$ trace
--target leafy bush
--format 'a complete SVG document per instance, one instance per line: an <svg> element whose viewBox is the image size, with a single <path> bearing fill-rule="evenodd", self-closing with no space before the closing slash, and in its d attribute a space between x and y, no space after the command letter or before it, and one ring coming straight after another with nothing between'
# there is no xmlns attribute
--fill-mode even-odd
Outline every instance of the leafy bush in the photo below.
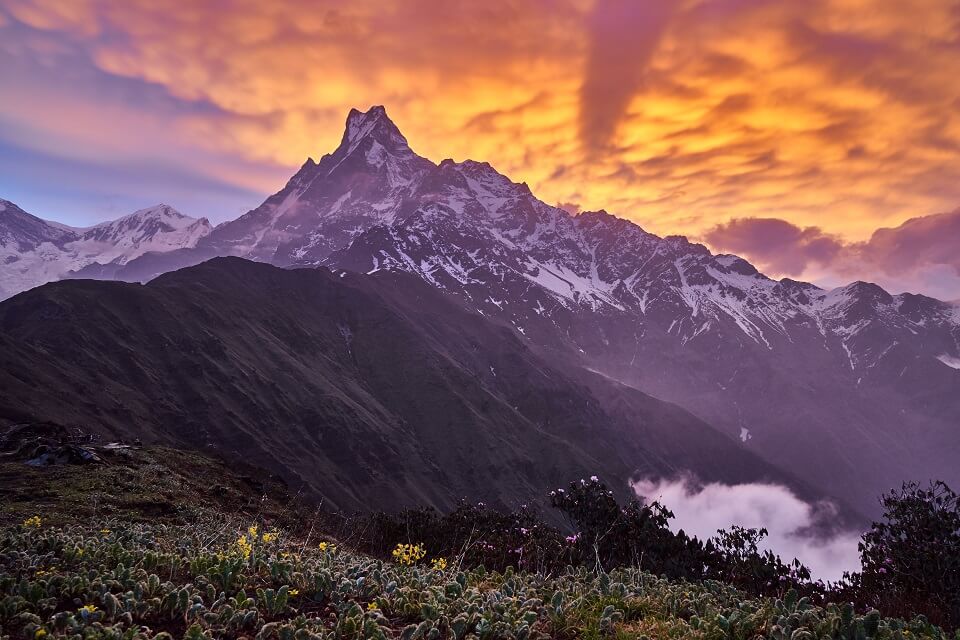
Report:
<svg viewBox="0 0 960 640"><path fill-rule="evenodd" d="M734 526L729 531L721 530L715 538L710 541L711 548L716 552L712 557L717 578L753 593L762 593L767 594L780 592L786 588L796 589L823 600L824 594L820 584L811 584L809 570L795 559L786 564L777 555L768 550L761 552L758 545L768 533L766 529L753 529Z"/></svg>
<svg viewBox="0 0 960 640"><path fill-rule="evenodd" d="M573 537L577 561L603 570L618 566L635 566L673 577L701 577L704 564L710 561L710 553L698 542L682 533L674 534L667 525L674 514L657 501L647 505L633 499L625 508L620 506L609 489L595 477L570 484L567 490L561 489L550 493L551 504L565 515L576 533Z"/></svg>
<svg viewBox="0 0 960 640"><path fill-rule="evenodd" d="M884 510L884 521L872 525L860 544L862 572L852 577L847 587L852 595L866 604L901 613L923 613L935 621L953 628L960 627L960 497L943 482L935 482L925 489L914 483L904 484L900 491L892 491L881 499Z"/></svg>

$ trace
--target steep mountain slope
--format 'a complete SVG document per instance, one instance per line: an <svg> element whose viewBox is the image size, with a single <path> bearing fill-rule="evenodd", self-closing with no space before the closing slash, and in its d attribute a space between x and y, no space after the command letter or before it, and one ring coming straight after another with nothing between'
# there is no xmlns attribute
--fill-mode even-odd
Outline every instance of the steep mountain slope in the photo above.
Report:
<svg viewBox="0 0 960 640"><path fill-rule="evenodd" d="M138 211L118 219L82 229L43 220L27 213L10 201L0 200L0 299L44 283L65 277L72 271L90 268L91 272L99 272L106 264L116 268L149 252L164 252L193 246L213 229L206 219L196 219L183 215L167 205L159 205Z"/></svg>
<svg viewBox="0 0 960 640"><path fill-rule="evenodd" d="M63 250L63 245L76 237L73 230L52 224L27 213L16 205L6 200L0 200L0 300L15 293L56 278L51 273L50 263L55 262Z"/></svg>
<svg viewBox="0 0 960 640"><path fill-rule="evenodd" d="M431 162L414 154L403 136L388 118L382 107L375 107L366 113L351 110L340 146L317 163L309 159L280 192L270 197L259 207L236 220L220 226L202 245L221 253L270 261L281 266L301 262L309 255L325 256L348 245L358 232L377 224L388 224L394 220L402 203L410 197L420 178L435 167Z"/></svg>
<svg viewBox="0 0 960 640"><path fill-rule="evenodd" d="M272 469L292 486L325 498L327 504L349 509L424 504L450 508L459 497L508 504L544 496L547 490L574 477L602 474L625 493L629 478L694 470L704 478L736 482L767 478L799 486L811 498L814 494L683 410L586 372L563 368L536 355L508 328L486 319L407 274L357 275L320 269L286 270L233 258L221 258L158 278L147 285L85 281L54 282L0 303L0 419L12 423L40 421L79 426L114 437L213 450ZM609 411L597 398L599 389L605 396Z"/></svg>

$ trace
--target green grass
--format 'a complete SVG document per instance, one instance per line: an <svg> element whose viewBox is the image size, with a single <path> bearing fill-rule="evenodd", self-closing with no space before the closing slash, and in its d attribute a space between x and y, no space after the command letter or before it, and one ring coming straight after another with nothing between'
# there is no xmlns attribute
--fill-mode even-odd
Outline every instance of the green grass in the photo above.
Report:
<svg viewBox="0 0 960 640"><path fill-rule="evenodd" d="M721 583L690 584L665 580L630 569L599 575L580 568L552 576L516 572L494 573L478 568L462 571L454 557L443 572L430 568L431 552L414 566L401 566L339 548L320 550L322 539L308 532L298 535L274 530L268 540L246 533L249 523L208 510L193 510L189 524L132 523L122 518L87 520L59 527L12 525L0 531L0 637L37 639L58 637L130 640L141 638L255 638L259 640L306 640L324 638L562 638L741 639L810 640L814 638L904 640L946 637L922 618L908 622L881 618L879 612L856 614L851 607L816 607L790 593L782 600L751 598Z"/></svg>
<svg viewBox="0 0 960 640"><path fill-rule="evenodd" d="M204 506L228 513L275 516L292 508L284 486L260 470L252 469L245 475L220 461L196 452L160 447L132 447L118 452L98 451L104 460L102 464L62 465L31 467L20 461L0 462L0 524L16 524L36 513L44 513L49 524L72 523L113 516L128 522L183 523L190 518L191 508Z"/></svg>
<svg viewBox="0 0 960 640"><path fill-rule="evenodd" d="M42 640L52 638L133 640L158 638L251 638L257 640L306 640L325 638L592 638L704 639L842 640L946 638L939 630L921 618L906 622L834 605L822 609L791 595L781 600L750 597L722 583L676 583L628 568L601 576L581 568L556 575L463 569L453 557L442 572L431 569L432 549L411 568L356 553L319 535L322 519L261 470L241 470L199 453L159 448L133 448L103 455L104 463L33 468L19 462L0 462L0 639ZM277 539L252 538L246 530L254 522L278 525ZM21 524L35 514L41 518L40 528ZM237 543L241 538L251 545L249 557Z"/></svg>

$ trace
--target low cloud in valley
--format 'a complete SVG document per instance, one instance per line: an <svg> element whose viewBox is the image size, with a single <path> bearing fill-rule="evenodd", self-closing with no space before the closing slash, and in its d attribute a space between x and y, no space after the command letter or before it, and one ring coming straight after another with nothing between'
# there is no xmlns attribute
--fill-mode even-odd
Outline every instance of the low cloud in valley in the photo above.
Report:
<svg viewBox="0 0 960 640"><path fill-rule="evenodd" d="M732 485L717 483L699 484L687 478L669 480L642 480L634 484L635 493L649 501L660 501L675 514L670 527L675 530L681 529L704 540L715 536L718 529L727 529L735 525L751 528L766 528L769 534L761 546L778 554L785 562L797 558L809 568L814 578L827 581L840 579L844 572L859 570L858 532L841 532L821 533L836 510L829 503L811 504L803 500L788 488L780 485L755 483Z"/></svg>

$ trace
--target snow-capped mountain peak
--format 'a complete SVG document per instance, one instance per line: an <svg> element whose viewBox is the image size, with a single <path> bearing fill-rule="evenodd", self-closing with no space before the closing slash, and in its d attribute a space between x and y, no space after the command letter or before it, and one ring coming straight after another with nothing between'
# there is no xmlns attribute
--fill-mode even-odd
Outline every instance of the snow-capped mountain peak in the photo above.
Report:
<svg viewBox="0 0 960 640"><path fill-rule="evenodd" d="M197 219L187 216L164 204L142 209L117 219L85 228L78 228L42 219L27 213L11 202L4 200L0 202L0 299L49 281L58 279L72 272L96 263L122 265L149 252L164 252L195 247L200 240L213 230L207 218Z"/></svg>
<svg viewBox="0 0 960 640"><path fill-rule="evenodd" d="M191 222L197 220L181 213L169 205L162 203L153 206L141 209L112 221L100 224L113 224L123 222L154 220L162 221L170 224L173 226L179 226L182 221L187 221Z"/></svg>
<svg viewBox="0 0 960 640"><path fill-rule="evenodd" d="M117 219L99 224L85 230L77 241L67 245L81 255L96 255L96 262L123 264L146 253L194 247L199 240L211 232L213 227L206 218L196 219L185 215L166 204L160 204L142 209Z"/></svg>
<svg viewBox="0 0 960 640"><path fill-rule="evenodd" d="M349 112L343 137L339 151L346 148L346 155L350 154L365 140L369 139L393 153L412 153L406 139L387 114L385 108L377 104L364 113L354 108Z"/></svg>
<svg viewBox="0 0 960 640"><path fill-rule="evenodd" d="M321 260L334 251L346 247L357 234L373 225L392 222L401 215L401 206L411 195L424 175L436 169L434 164L414 153L382 106L375 106L364 112L351 110L346 120L343 136L338 148L315 163L309 158L283 189L240 218L220 226L202 244L216 253L238 255L269 261L282 265Z"/></svg>

